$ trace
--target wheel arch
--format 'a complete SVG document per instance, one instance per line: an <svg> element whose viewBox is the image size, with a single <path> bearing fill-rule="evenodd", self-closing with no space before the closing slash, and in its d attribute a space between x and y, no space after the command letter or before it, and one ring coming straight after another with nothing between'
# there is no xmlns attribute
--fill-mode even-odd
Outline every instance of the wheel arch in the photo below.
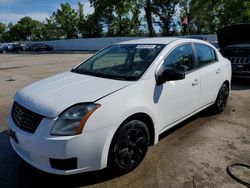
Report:
<svg viewBox="0 0 250 188"><path fill-rule="evenodd" d="M147 114L143 112L139 112L137 113L136 113L132 115L131 115L123 121L116 131L116 132L124 125L128 122L132 120L139 120L145 123L147 126L149 130L150 138L150 145L154 145L155 141L155 129L153 121L151 117Z"/></svg>
<svg viewBox="0 0 250 188"><path fill-rule="evenodd" d="M111 158L112 160L111 150L114 139L121 129L129 122L133 120L138 120L144 122L147 127L149 131L149 146L154 144L155 142L155 131L154 124L152 119L147 113L143 112L139 112L132 114L119 124L118 128L113 132L113 136L112 136L110 144L108 148L107 157L106 165L104 166L112 168L112 163Z"/></svg>
<svg viewBox="0 0 250 188"><path fill-rule="evenodd" d="M227 80L226 80L222 83L224 84L224 82L227 86L230 92L231 89L230 84L231 83Z"/></svg>
<svg viewBox="0 0 250 188"><path fill-rule="evenodd" d="M226 85L228 88L230 93L231 88L230 83L228 80L224 80L220 86L219 89L214 98L214 103L216 100L218 95L221 88L223 84L227 84Z"/></svg>

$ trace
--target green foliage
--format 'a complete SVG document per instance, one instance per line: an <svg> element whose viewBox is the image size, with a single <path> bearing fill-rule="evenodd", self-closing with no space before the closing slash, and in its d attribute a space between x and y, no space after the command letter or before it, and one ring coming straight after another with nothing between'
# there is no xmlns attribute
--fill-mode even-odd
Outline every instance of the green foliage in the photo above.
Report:
<svg viewBox="0 0 250 188"><path fill-rule="evenodd" d="M81 34L82 38L84 36L85 32L85 27L84 27L86 20L85 21L84 10L84 5L82 3L78 2L78 30Z"/></svg>
<svg viewBox="0 0 250 188"><path fill-rule="evenodd" d="M225 0L221 0L221 12L218 12L219 24L220 27L226 25L238 23L250 23L250 1L244 0L231 0L229 1Z"/></svg>
<svg viewBox="0 0 250 188"><path fill-rule="evenodd" d="M218 29L226 25L238 23L250 23L250 1L244 0L155 0L125 0L121 1L113 0L89 0L95 9L93 14L89 15L84 15L84 5L79 0L77 10L73 9L69 3L62 3L59 9L54 12L45 22L40 22L28 17L21 18L15 25L11 23L7 24L0 23L0 42L22 41L31 40L51 40L65 38L74 38L97 37L108 36L112 37L117 36L140 36L142 33L142 26L144 26L149 36L156 36L155 26L159 26L161 34L165 36L185 34L212 34ZM182 24L183 17L188 19L188 25ZM143 21L147 23L142 25Z"/></svg>
<svg viewBox="0 0 250 188"><path fill-rule="evenodd" d="M42 31L43 40L53 40L60 39L61 35L61 34L58 27L57 26L54 20L50 18L50 19L47 18L45 23L43 24Z"/></svg>
<svg viewBox="0 0 250 188"><path fill-rule="evenodd" d="M152 1L150 0L146 0L142 3L144 3L143 5L145 13L145 18L147 23L147 27L149 34L150 37L152 37L156 35L155 32L153 25L154 20L153 17L153 8Z"/></svg>
<svg viewBox="0 0 250 188"><path fill-rule="evenodd" d="M5 24L4 24L0 22L0 34L4 33L6 28Z"/></svg>
<svg viewBox="0 0 250 188"><path fill-rule="evenodd" d="M171 29L172 31L173 27L173 18L176 12L176 7L179 2L178 0L152 0L154 14L158 16L159 17L159 21L157 23L160 27L162 30L162 34L163 36L167 36L172 35Z"/></svg>
<svg viewBox="0 0 250 188"><path fill-rule="evenodd" d="M6 28L5 24L4 24L0 22L0 39L2 39L2 37L5 32ZM1 42L1 41L0 40L0 42Z"/></svg>
<svg viewBox="0 0 250 188"><path fill-rule="evenodd" d="M101 22L100 21L98 16L94 13L95 14L88 15L85 22L84 21L83 28L84 28L83 33L83 37L90 38L102 37L102 31L103 31Z"/></svg>
<svg viewBox="0 0 250 188"><path fill-rule="evenodd" d="M180 5L182 12L182 16L187 16L189 21L188 32L190 34L208 34L215 33L216 30L226 25L234 24L239 23L250 23L250 2L242 0L229 0L231 1L225 0L181 0Z"/></svg>
<svg viewBox="0 0 250 188"><path fill-rule="evenodd" d="M29 17L24 17L18 21L18 23L13 26L12 25L9 29L9 34L13 41L17 41L34 40L38 40L42 38L41 33L42 24L39 22Z"/></svg>
<svg viewBox="0 0 250 188"><path fill-rule="evenodd" d="M104 25L104 27L107 27L107 36L125 36L138 35L140 31L140 23L141 21L140 16L141 0L125 0L121 1L113 0L90 0L91 4L93 5L95 9L95 13L100 20Z"/></svg>
<svg viewBox="0 0 250 188"><path fill-rule="evenodd" d="M214 33L216 29L217 21L217 13L220 3L221 0L192 0L190 3L190 4L189 27L190 34L201 34L201 33L205 34Z"/></svg>
<svg viewBox="0 0 250 188"><path fill-rule="evenodd" d="M68 39L73 38L78 38L77 28L78 24L78 15L76 11L71 7L69 3L62 3L61 5L61 9L58 9L55 13L54 11L51 17L51 20L54 20L57 27L62 35L63 36Z"/></svg>

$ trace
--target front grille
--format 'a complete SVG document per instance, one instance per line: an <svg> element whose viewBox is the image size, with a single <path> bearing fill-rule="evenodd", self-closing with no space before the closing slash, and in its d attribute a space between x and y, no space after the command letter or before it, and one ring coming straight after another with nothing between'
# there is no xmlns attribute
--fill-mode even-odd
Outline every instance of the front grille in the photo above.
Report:
<svg viewBox="0 0 250 188"><path fill-rule="evenodd" d="M228 57L228 58L231 62L233 64L250 64L250 57Z"/></svg>
<svg viewBox="0 0 250 188"><path fill-rule="evenodd" d="M12 117L16 125L21 129L31 133L34 133L36 130L41 121L44 116L40 115L25 108L16 102L14 102L12 109Z"/></svg>

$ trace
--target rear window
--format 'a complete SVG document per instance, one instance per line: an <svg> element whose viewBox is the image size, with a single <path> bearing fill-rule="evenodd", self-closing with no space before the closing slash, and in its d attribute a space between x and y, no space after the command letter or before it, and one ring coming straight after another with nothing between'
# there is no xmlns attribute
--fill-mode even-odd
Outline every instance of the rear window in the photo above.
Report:
<svg viewBox="0 0 250 188"><path fill-rule="evenodd" d="M206 45L200 44L195 44L195 47L197 55L199 66L200 67L205 66L212 63L217 61L217 57L216 53L214 49Z"/></svg>

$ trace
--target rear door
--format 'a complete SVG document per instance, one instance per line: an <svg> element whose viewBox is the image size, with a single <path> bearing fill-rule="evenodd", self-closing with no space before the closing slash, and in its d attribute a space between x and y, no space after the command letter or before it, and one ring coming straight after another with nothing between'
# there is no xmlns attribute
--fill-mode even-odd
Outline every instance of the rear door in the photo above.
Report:
<svg viewBox="0 0 250 188"><path fill-rule="evenodd" d="M200 87L201 85L200 102L199 107L202 107L212 103L215 101L216 97L221 86L223 77L221 64L219 63L217 55L215 50L209 46L204 44L194 43L196 53L198 66L200 74Z"/></svg>

